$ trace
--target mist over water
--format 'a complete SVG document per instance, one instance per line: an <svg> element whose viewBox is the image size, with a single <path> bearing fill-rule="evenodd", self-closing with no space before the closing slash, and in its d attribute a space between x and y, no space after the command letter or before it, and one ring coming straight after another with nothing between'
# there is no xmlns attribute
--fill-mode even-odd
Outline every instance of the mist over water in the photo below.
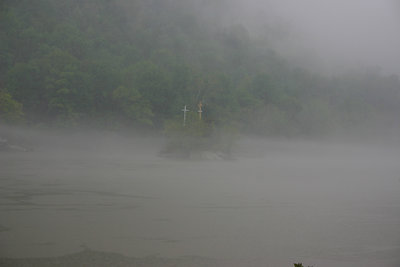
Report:
<svg viewBox="0 0 400 267"><path fill-rule="evenodd" d="M109 262L116 266L115 257L144 266L291 266L295 262L316 267L400 267L400 81L400 2L395 0L262 0L74 1L46 1L33 5L27 1L3 1L0 5L0 29L0 74L0 266L19 266L18 261L25 258L28 265L41 256L46 263L51 258L59 263L78 256L76 266ZM32 128L5 127L6 125L28 125ZM106 260L94 260L100 253Z"/></svg>
<svg viewBox="0 0 400 267"><path fill-rule="evenodd" d="M40 137L35 150L30 152L1 153L0 224L0 257L39 257L58 256L80 251L85 248L98 251L115 252L137 257L152 256L175 258L191 255L226 260L233 266L292 266L293 261L318 266L397 266L400 262L400 184L399 147L370 144L352 144L347 142L289 141L243 138L235 149L236 159L231 161L187 160L174 160L157 156L164 141L155 137L137 138L113 134L107 135L92 133Z"/></svg>

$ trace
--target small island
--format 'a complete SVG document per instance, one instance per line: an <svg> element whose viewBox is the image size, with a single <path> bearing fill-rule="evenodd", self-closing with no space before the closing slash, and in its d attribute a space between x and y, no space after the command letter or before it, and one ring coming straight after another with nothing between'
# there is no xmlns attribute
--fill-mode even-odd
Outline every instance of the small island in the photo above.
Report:
<svg viewBox="0 0 400 267"><path fill-rule="evenodd" d="M186 105L182 108L183 118L176 117L176 118L165 121L164 132L167 138L167 143L160 153L162 156L181 159L204 160L229 160L233 159L232 148L237 138L237 131L233 125L225 125L217 126L212 121L207 120L207 116L203 116L202 103L200 100L197 112L190 112Z"/></svg>

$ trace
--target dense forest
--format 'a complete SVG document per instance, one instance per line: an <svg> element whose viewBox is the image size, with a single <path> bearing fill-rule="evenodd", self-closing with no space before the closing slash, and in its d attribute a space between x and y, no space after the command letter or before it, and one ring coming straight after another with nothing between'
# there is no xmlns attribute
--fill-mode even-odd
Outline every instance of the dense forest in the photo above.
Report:
<svg viewBox="0 0 400 267"><path fill-rule="evenodd" d="M77 127L84 126L107 129L131 128L162 132L167 121L182 120L182 109L186 104L192 114L196 114L198 102L202 101L204 122L215 127L233 127L243 132L269 136L298 136L323 135L337 131L345 131L363 125L378 124L382 126L398 125L400 116L400 82L398 76L383 74L376 68L366 68L338 75L328 75L309 70L303 66L291 64L285 57L272 49L266 36L252 33L244 25L224 23L221 17L226 7L225 1L202 1L200 6L196 1L163 0L36 0L2 0L0 4L0 119L3 124L25 124L36 127Z"/></svg>

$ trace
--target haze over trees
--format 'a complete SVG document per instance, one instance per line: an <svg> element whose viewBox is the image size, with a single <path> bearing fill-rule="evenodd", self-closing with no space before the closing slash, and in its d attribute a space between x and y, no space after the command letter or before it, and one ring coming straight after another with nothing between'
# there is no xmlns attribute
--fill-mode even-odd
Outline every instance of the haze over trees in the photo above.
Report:
<svg viewBox="0 0 400 267"><path fill-rule="evenodd" d="M284 54L274 50L270 38L280 30L273 28L264 35L253 34L244 24L231 23L225 12L230 7L228 1L202 1L201 5L193 1L171 0L167 1L153 0L105 0L69 1L39 0L34 2L26 0L3 0L0 5L0 119L2 123L22 123L34 126L43 125L67 127L75 127L85 125L109 129L134 128L162 131L166 122L181 119L181 110L185 104L195 113L199 102L203 103L203 118L206 123L218 127L232 126L244 132L268 136L299 136L322 135L337 131L345 131L363 125L395 126L400 122L400 83L399 76L381 73L378 68L365 68L338 75L329 75L310 70L300 64L295 64L286 59Z"/></svg>

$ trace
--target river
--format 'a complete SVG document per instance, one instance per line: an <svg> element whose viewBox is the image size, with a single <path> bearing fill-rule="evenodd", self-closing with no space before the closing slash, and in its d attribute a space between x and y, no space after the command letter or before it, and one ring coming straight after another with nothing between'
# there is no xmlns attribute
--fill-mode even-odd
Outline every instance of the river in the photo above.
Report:
<svg viewBox="0 0 400 267"><path fill-rule="evenodd" d="M216 160L179 160L160 157L158 153L162 142L155 138L134 139L118 136L98 137L92 138L80 136L52 138L49 146L44 141L29 152L0 152L0 257L7 258L59 256L88 249L97 251L114 252L133 257L154 256L172 258L187 256L195 256L239 262L248 261L254 266L293 266L293 262L302 262L307 265L330 267L337 266L400 266L400 147L333 142L303 141L276 141L244 139L239 142L235 159L230 161Z"/></svg>

